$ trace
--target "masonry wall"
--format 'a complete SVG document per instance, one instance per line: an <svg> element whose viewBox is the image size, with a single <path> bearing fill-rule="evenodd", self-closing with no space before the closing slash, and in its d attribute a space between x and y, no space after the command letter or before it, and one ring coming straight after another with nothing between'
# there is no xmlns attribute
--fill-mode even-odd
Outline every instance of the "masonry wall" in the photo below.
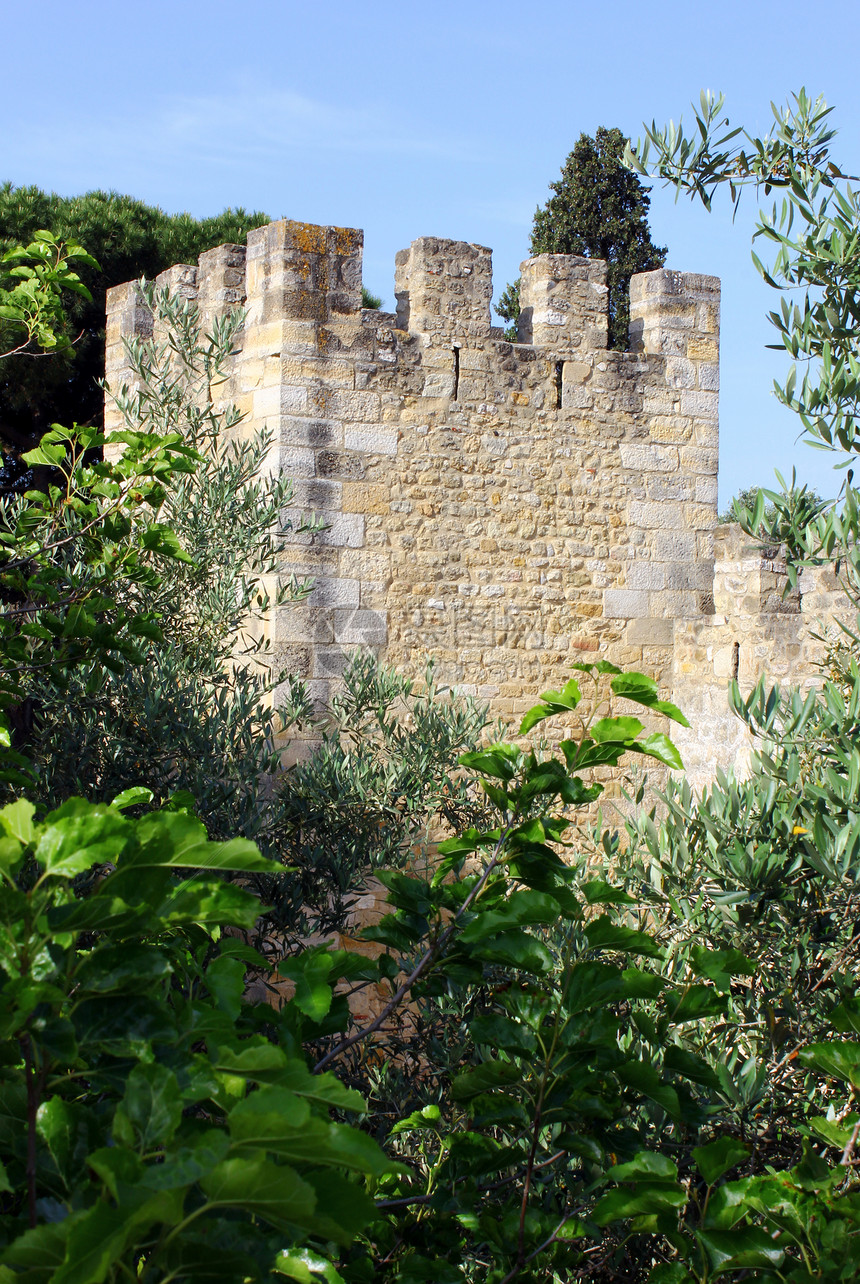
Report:
<svg viewBox="0 0 860 1284"><path fill-rule="evenodd" d="M283 221L250 232L247 246L222 246L159 279L198 301L205 319L236 305L247 314L225 393L247 414L240 432L272 431L271 467L295 478L294 516L313 509L326 521L325 531L293 539L285 572L316 577L306 605L281 609L270 623L276 662L308 680L315 699L325 705L352 649L371 645L389 662L414 671L435 655L442 679L489 700L494 713L513 719L541 692L566 680L569 663L603 657L656 675L666 690L686 691L698 675L724 688L725 618L715 619L714 544L718 459L719 281L713 277L662 270L633 277L629 352L608 351L605 264L572 256L538 256L523 263L519 342L511 344L490 323L492 253L481 246L424 237L396 256L396 314L361 309L361 232ZM108 293L107 377L113 387L126 378L123 339L152 330L131 284ZM716 591L730 593L725 574Z"/></svg>

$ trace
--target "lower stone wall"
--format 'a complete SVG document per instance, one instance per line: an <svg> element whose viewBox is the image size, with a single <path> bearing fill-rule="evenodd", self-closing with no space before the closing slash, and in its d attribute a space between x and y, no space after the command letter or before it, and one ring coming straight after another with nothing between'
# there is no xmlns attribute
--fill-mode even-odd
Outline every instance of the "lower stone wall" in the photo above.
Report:
<svg viewBox="0 0 860 1284"><path fill-rule="evenodd" d="M735 678L745 695L763 675L769 684L807 689L823 679L822 663L827 649L826 638L839 638L839 620L851 624L856 614L830 568L804 572L796 589L786 596L786 567L778 549L756 550L738 526L726 525L716 530L714 591L716 614L696 620L675 621L672 684L673 698L692 724L689 729L679 728L672 734L681 752L690 784L698 790L712 782L718 767L744 773L754 742L745 724L730 710L727 696L730 680Z"/></svg>

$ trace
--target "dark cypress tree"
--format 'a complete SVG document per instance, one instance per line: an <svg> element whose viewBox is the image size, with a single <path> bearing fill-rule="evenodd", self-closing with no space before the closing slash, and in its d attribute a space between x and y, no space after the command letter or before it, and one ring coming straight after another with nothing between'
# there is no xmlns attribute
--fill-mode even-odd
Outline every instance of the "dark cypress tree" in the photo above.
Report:
<svg viewBox="0 0 860 1284"><path fill-rule="evenodd" d="M621 163L627 139L620 130L599 127L594 138L583 133L566 160L558 180L550 184L553 195L535 214L531 239L531 254L552 253L573 254L606 260L608 267L609 309L609 343L612 348L625 350L628 342L629 304L629 284L632 274L661 267L665 262L667 250L652 243L647 218L651 198L635 174ZM507 288L495 310L506 319L515 320L519 312L518 282Z"/></svg>

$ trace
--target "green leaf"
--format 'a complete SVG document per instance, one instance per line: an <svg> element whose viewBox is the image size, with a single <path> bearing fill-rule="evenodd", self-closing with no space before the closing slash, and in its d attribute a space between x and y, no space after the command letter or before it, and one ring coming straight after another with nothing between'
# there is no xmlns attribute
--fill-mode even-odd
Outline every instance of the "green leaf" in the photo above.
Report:
<svg viewBox="0 0 860 1284"><path fill-rule="evenodd" d="M677 748L668 736L663 733L655 732L644 739L629 746L630 750L650 757L674 769L683 770L683 761Z"/></svg>
<svg viewBox="0 0 860 1284"><path fill-rule="evenodd" d="M137 805L144 805L152 802L154 795L150 789L140 786L135 786L122 791L111 801L111 806L120 812Z"/></svg>
<svg viewBox="0 0 860 1284"><path fill-rule="evenodd" d="M303 1061L287 1057L283 1050L262 1039L259 1043L244 1045L239 1053L230 1048L219 1047L214 1067L219 1071L248 1078L260 1084L276 1084L312 1101L334 1108L363 1112L366 1104L358 1091L347 1088L333 1073L313 1074Z"/></svg>
<svg viewBox="0 0 860 1284"><path fill-rule="evenodd" d="M313 1021L320 1022L330 1012L333 996L332 961L327 952L308 951L295 957L281 961L278 965L279 975L288 977L294 981L296 989L292 1002Z"/></svg>
<svg viewBox="0 0 860 1284"><path fill-rule="evenodd" d="M706 977L713 981L717 989L723 992L729 992L731 984L731 978L736 975L756 975L756 964L735 949L712 951L694 944L691 955L691 965L698 974Z"/></svg>
<svg viewBox="0 0 860 1284"><path fill-rule="evenodd" d="M19 842L26 846L33 843L37 833L33 820L36 808L30 801L24 798L20 798L15 802L4 807L0 811L0 825L5 833Z"/></svg>
<svg viewBox="0 0 860 1284"><path fill-rule="evenodd" d="M860 1043L833 1041L808 1045L798 1053L798 1060L804 1065L822 1074L848 1082L854 1087L860 1087Z"/></svg>
<svg viewBox="0 0 860 1284"><path fill-rule="evenodd" d="M130 1071L121 1109L134 1130L139 1148L145 1152L170 1142L181 1121L183 1106L178 1082L173 1072L161 1064L142 1064L136 1066Z"/></svg>
<svg viewBox="0 0 860 1284"><path fill-rule="evenodd" d="M681 1115L680 1102L676 1090L670 1085L665 1083L659 1073L652 1065L645 1062L632 1060L624 1063L616 1068L615 1072L619 1080L628 1088L654 1101L673 1119L679 1119Z"/></svg>
<svg viewBox="0 0 860 1284"><path fill-rule="evenodd" d="M0 1260L5 1266L14 1268L17 1274L11 1278L18 1278L18 1271L28 1283L32 1280L35 1284L54 1279L54 1273L61 1265L65 1256L69 1221L42 1224L19 1235L3 1251Z"/></svg>
<svg viewBox="0 0 860 1284"><path fill-rule="evenodd" d="M35 851L35 858L51 875L71 878L101 863L118 861L130 835L129 822L113 809L103 804L81 804L81 800L71 800L79 806L72 808L68 805L49 816Z"/></svg>
<svg viewBox="0 0 860 1284"><path fill-rule="evenodd" d="M222 955L211 962L206 969L205 976L206 984L218 1007L235 1020L239 1015L245 990L246 972L245 962L240 958Z"/></svg>
<svg viewBox="0 0 860 1284"><path fill-rule="evenodd" d="M245 1210L280 1229L292 1232L294 1227L307 1228L316 1210L317 1199L316 1191L291 1168L262 1159L231 1158L224 1161L199 1182L211 1206Z"/></svg>
<svg viewBox="0 0 860 1284"><path fill-rule="evenodd" d="M316 1284L317 1278L321 1278L325 1284L344 1284L343 1279L332 1263L307 1250L292 1249L279 1254L273 1268L276 1273L282 1274L300 1284Z"/></svg>
<svg viewBox="0 0 860 1284"><path fill-rule="evenodd" d="M691 1154L701 1175L709 1186L714 1185L717 1180L749 1156L750 1150L748 1146L733 1137L722 1137L703 1146L692 1149Z"/></svg>
<svg viewBox="0 0 860 1284"><path fill-rule="evenodd" d="M514 927L541 924L551 924L557 922L561 915L559 903L553 896L532 889L514 891L500 909L478 911L475 917L462 932L461 939L467 943L478 942Z"/></svg>
<svg viewBox="0 0 860 1284"><path fill-rule="evenodd" d="M678 1183L678 1172L676 1164L666 1156L658 1152L641 1151L632 1160L614 1166L608 1170L607 1176L615 1183L637 1181Z"/></svg>
<svg viewBox="0 0 860 1284"><path fill-rule="evenodd" d="M601 879L594 879L583 884L582 890L588 904L636 904L634 899L621 889L613 886Z"/></svg>
<svg viewBox="0 0 860 1284"><path fill-rule="evenodd" d="M473 770L508 781L512 780L516 772L517 761L519 751L515 757L508 751L513 747L505 745L499 745L480 752L470 752L462 755L459 759L459 764Z"/></svg>
<svg viewBox="0 0 860 1284"><path fill-rule="evenodd" d="M553 971L554 962L552 954L544 942L521 929L500 931L490 939L483 938L476 948L476 953L481 960L541 975L548 975Z"/></svg>
<svg viewBox="0 0 860 1284"><path fill-rule="evenodd" d="M630 700L663 714L681 725L686 727L690 725L683 713L673 703L659 700L657 684L654 679L644 674L632 672L618 674L610 683L611 689L616 695Z"/></svg>
<svg viewBox="0 0 860 1284"><path fill-rule="evenodd" d="M633 717L614 717L601 719L588 730L591 737L598 744L605 742L626 742L635 740L644 727L640 721Z"/></svg>
<svg viewBox="0 0 860 1284"><path fill-rule="evenodd" d="M646 957L663 958L663 951L651 935L615 923L607 914L586 925L585 931L590 948L635 953Z"/></svg>
<svg viewBox="0 0 860 1284"><path fill-rule="evenodd" d="M127 854L122 863L122 869L148 867L181 867L236 872L271 872L272 862L263 857L253 842L239 838L222 843L209 841L204 826L197 819L182 812L164 811L147 815L137 822L136 831L140 848Z"/></svg>
<svg viewBox="0 0 860 1284"><path fill-rule="evenodd" d="M695 1232L696 1238L704 1249L710 1262L713 1279L737 1270L779 1268L786 1254L763 1228L746 1226L726 1231L711 1230Z"/></svg>
<svg viewBox="0 0 860 1284"><path fill-rule="evenodd" d="M390 1136L394 1136L404 1132L415 1130L435 1130L441 1121L441 1113L438 1105L431 1103L397 1122L391 1130Z"/></svg>
<svg viewBox="0 0 860 1284"><path fill-rule="evenodd" d="M679 1186L668 1183L651 1184L642 1182L634 1190L616 1189L608 1192L598 1201L591 1218L598 1226L607 1226L613 1222L650 1214L675 1213L687 1203L686 1192Z"/></svg>
<svg viewBox="0 0 860 1284"><path fill-rule="evenodd" d="M694 1082L716 1089L720 1086L718 1077L711 1066L703 1058L673 1044L669 1044L665 1049L663 1061L664 1071L668 1073L678 1074Z"/></svg>
<svg viewBox="0 0 860 1284"><path fill-rule="evenodd" d="M454 1101L464 1101L495 1088L521 1082L522 1072L518 1065L510 1061L487 1060L476 1067L455 1076L451 1086L451 1093Z"/></svg>

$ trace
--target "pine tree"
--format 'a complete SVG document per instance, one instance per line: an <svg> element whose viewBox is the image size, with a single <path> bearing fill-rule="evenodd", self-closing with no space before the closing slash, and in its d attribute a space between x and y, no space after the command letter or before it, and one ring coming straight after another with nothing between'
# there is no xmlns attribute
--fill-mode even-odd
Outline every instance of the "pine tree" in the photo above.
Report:
<svg viewBox="0 0 860 1284"><path fill-rule="evenodd" d="M630 277L635 273L662 267L668 250L652 243L647 217L650 204L648 193L634 173L625 167L622 161L626 140L620 129L599 127L594 138L583 133L566 160L558 180L550 184L553 195L535 214L531 238L531 254L573 254L606 260L608 267L610 347L625 350L628 339ZM514 321L519 313L518 282L508 286L495 310L507 320Z"/></svg>

